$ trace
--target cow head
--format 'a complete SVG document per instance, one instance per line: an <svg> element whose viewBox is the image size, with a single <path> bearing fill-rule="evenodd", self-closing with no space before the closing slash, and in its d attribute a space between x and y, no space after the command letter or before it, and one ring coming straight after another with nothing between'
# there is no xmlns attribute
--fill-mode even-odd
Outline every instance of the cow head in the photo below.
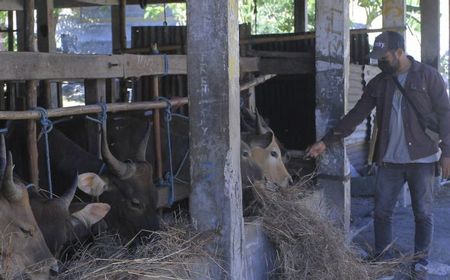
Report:
<svg viewBox="0 0 450 280"><path fill-rule="evenodd" d="M109 228L117 230L120 235L128 240L132 238L142 230L158 230L159 224L156 209L156 190L153 184L152 167L145 159L145 154L148 141L150 134L150 123L146 133L138 147L135 162L123 162L114 157L109 148L106 137L106 125L103 125L102 132L102 153L103 159L107 166L107 172L100 176L94 173L84 173L79 176L79 188L86 193L95 196L99 197L101 201L111 205L111 210L105 218Z"/></svg>
<svg viewBox="0 0 450 280"><path fill-rule="evenodd" d="M32 187L28 189L30 200L31 208L43 235L47 245L53 255L59 258L62 250L65 245L84 239L90 234L91 226L101 220L107 214L110 209L110 205L103 203L94 203L88 204L76 212L70 213L69 208L74 196L78 184L78 176L75 176L75 179L71 187L67 190L65 194L61 196L50 200L40 194L36 188Z"/></svg>
<svg viewBox="0 0 450 280"><path fill-rule="evenodd" d="M240 150L241 154L240 159L241 172L242 184L243 186L247 186L252 184L252 182L262 180L264 177L262 170L253 157L252 150L249 145L242 141L241 140L241 145Z"/></svg>
<svg viewBox="0 0 450 280"><path fill-rule="evenodd" d="M273 182L281 186L288 186L292 181L292 179L284 164L282 152L273 131L266 125L262 118L258 113L254 114L243 108L241 122L243 132L241 134L242 139L247 143L250 149L252 159L259 165L263 172L264 177Z"/></svg>
<svg viewBox="0 0 450 280"><path fill-rule="evenodd" d="M15 183L13 177L13 164L11 152L6 159L6 151L3 134L0 138L0 223L1 230L0 237L1 261L1 275L3 279L10 279L25 273L29 275L31 279L48 279L51 269L56 268L56 262L48 248L34 217L30 206L28 193L24 185Z"/></svg>

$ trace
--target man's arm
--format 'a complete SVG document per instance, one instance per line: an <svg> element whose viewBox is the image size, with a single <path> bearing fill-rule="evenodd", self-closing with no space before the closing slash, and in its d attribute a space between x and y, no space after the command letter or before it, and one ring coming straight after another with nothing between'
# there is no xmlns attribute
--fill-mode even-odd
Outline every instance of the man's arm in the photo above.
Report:
<svg viewBox="0 0 450 280"><path fill-rule="evenodd" d="M369 83L366 88L362 96L354 107L345 115L343 119L340 120L336 126L332 129L319 141L309 147L308 147L306 156L315 158L325 151L326 147L332 143L341 139L351 134L355 130L356 126L360 124L370 113L376 105L376 98L370 95L370 90L373 84Z"/></svg>
<svg viewBox="0 0 450 280"><path fill-rule="evenodd" d="M428 87L429 91L428 93L431 99L433 111L437 113L439 124L439 133L441 141L440 146L442 150L442 155L440 160L440 164L442 168L442 177L447 179L450 175L450 104L448 94L447 96L446 86L441 76L437 71L433 71L433 73L428 80Z"/></svg>

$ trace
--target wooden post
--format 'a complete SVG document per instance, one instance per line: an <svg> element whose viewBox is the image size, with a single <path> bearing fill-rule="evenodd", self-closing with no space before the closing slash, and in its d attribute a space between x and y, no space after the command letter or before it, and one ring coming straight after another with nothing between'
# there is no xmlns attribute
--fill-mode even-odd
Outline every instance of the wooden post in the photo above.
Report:
<svg viewBox="0 0 450 280"><path fill-rule="evenodd" d="M127 47L126 27L126 0L120 0L119 7L120 16L119 14L120 29L120 33L119 31L120 37L120 49L122 54Z"/></svg>
<svg viewBox="0 0 450 280"><path fill-rule="evenodd" d="M440 0L426 0L428 1L420 0L421 26L421 61L437 69L439 65L440 51Z"/></svg>
<svg viewBox="0 0 450 280"><path fill-rule="evenodd" d="M155 162L155 166L156 180L162 180L163 178L162 156L161 143L161 125L160 110L153 110L153 116L154 144ZM152 94L153 100L157 100L160 95L159 88L159 77L154 75L151 79L152 90ZM155 42L153 48L153 53L156 54L158 53L158 48Z"/></svg>
<svg viewBox="0 0 450 280"><path fill-rule="evenodd" d="M119 53L124 53L126 46L126 0L120 0L119 5L117 6L112 6L111 9L112 34L112 52L116 54ZM119 87L120 91L121 101L126 97L126 82L122 78L119 83Z"/></svg>
<svg viewBox="0 0 450 280"><path fill-rule="evenodd" d="M36 123L33 119L27 122L27 148L29 155L29 181L37 186L39 179L38 166L38 154L36 132ZM25 21L24 28L24 47L25 51L35 52L34 19L34 9L35 7L34 0L24 0L24 17ZM37 82L32 80L26 82L25 86L26 96L26 109L32 109L37 106Z"/></svg>
<svg viewBox="0 0 450 280"><path fill-rule="evenodd" d="M307 13L307 0L294 0L294 27L295 32L306 32L307 22L308 22Z"/></svg>
<svg viewBox="0 0 450 280"><path fill-rule="evenodd" d="M219 264L227 273L226 275L217 265L210 263L210 278L215 279L244 279L243 234L242 195L240 173L239 82L238 4L238 0L188 0L188 59L187 57L190 124L191 191L190 202L190 212L193 223L201 231L211 230L218 233L209 250L218 250L224 262Z"/></svg>
<svg viewBox="0 0 450 280"><path fill-rule="evenodd" d="M329 129L335 125L345 113L345 106L348 93L349 65L349 50L348 1L340 0L317 0L316 5L316 119L316 139L321 139ZM343 225L344 230L348 233L350 222L350 183L348 178L349 166L344 141L330 145L318 162L318 185L322 186L325 199L332 212L332 216Z"/></svg>
<svg viewBox="0 0 450 280"><path fill-rule="evenodd" d="M13 29L14 27L14 12L12 11L8 11L8 51L13 52L14 50L14 43L15 41ZM7 84L7 90L8 94L7 97L8 102L8 106L5 106L11 110L15 110L15 105L16 87L16 83L11 81L10 80Z"/></svg>
<svg viewBox="0 0 450 280"><path fill-rule="evenodd" d="M101 102L105 102L106 98L106 79L88 79L84 81L85 89L85 101L86 105L95 104ZM90 122L92 121L87 121L88 139L88 151L93 154L100 158L101 156L101 143L100 126L96 123Z"/></svg>
<svg viewBox="0 0 450 280"><path fill-rule="evenodd" d="M54 0L39 0L35 2L38 6L37 11L37 22L38 50L41 52L56 52L56 48L55 33L56 29L54 15ZM41 105L45 108L55 108L58 106L57 93L57 87L56 83L52 83L47 80L40 82L40 101Z"/></svg>
<svg viewBox="0 0 450 280"><path fill-rule="evenodd" d="M53 14L54 10L54 0L36 0L37 8L37 22L38 48L39 52L56 52L55 30L56 32L55 22ZM57 105L57 88L56 83L51 83L47 80L40 82L40 103L42 107L49 108L55 108Z"/></svg>
<svg viewBox="0 0 450 280"><path fill-rule="evenodd" d="M121 46L120 39L120 11L119 6L111 6L111 22L112 42L112 53L115 54L120 53Z"/></svg>

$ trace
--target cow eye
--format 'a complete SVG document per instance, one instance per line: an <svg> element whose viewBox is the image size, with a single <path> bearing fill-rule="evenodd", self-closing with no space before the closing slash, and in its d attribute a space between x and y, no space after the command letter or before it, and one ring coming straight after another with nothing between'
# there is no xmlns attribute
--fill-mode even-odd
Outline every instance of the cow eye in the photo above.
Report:
<svg viewBox="0 0 450 280"><path fill-rule="evenodd" d="M276 159L278 157L278 153L275 151L271 151L271 156L275 157Z"/></svg>
<svg viewBox="0 0 450 280"><path fill-rule="evenodd" d="M132 199L131 199L130 203L132 207L139 208L141 207L141 204L139 200L135 198L134 198Z"/></svg>
<svg viewBox="0 0 450 280"><path fill-rule="evenodd" d="M249 153L247 151L243 151L245 152L242 152L242 156L245 157L249 157Z"/></svg>
<svg viewBox="0 0 450 280"><path fill-rule="evenodd" d="M25 236L26 237L32 237L33 235L33 229L31 227L27 228L23 227L19 227L19 228L21 231Z"/></svg>

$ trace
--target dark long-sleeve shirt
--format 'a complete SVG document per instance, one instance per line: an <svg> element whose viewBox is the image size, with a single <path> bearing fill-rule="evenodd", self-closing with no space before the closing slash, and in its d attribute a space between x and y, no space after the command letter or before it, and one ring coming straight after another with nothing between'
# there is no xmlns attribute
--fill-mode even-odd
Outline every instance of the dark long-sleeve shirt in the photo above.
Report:
<svg viewBox="0 0 450 280"><path fill-rule="evenodd" d="M396 86L391 76L384 73L381 73L369 82L362 96L353 109L340 120L336 126L326 134L322 140L327 144L345 137L351 134L359 123L361 123L370 113L376 107L376 119L379 130L376 145L376 149L375 158L379 164L382 161L388 145L390 116L392 109L392 101ZM436 111L440 129L439 134L441 141L442 156L450 157L450 104L446 89L445 83L440 75L434 68L416 61L412 57L408 56L412 63L404 86L406 93L419 111L424 114ZM408 146L408 150L411 160L420 159L435 154L438 150L438 144L426 134L420 123L416 112L408 102L403 103L403 122L406 142Z"/></svg>

